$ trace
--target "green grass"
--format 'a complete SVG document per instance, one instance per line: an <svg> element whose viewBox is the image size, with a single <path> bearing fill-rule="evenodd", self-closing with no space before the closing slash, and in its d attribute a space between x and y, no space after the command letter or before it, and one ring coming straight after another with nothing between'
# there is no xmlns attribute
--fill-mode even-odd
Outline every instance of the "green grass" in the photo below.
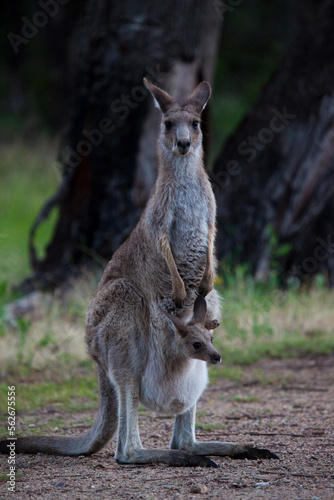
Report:
<svg viewBox="0 0 334 500"><path fill-rule="evenodd" d="M54 418L50 418L44 414L42 418L40 416L39 411L43 410L43 407L39 407L37 412L32 416L30 417L25 414L18 422L15 433L17 437L25 435L41 435L50 434L51 430L59 429L63 433L63 429L70 428L80 427L90 428L94 422L94 417L88 417L84 414L78 419L77 414L75 419L71 419L71 415L67 409L63 416L58 416ZM8 432L5 426L0 426L0 439L8 437ZM84 412L87 408L82 407L79 412ZM97 409L97 403L93 409Z"/></svg>
<svg viewBox="0 0 334 500"><path fill-rule="evenodd" d="M230 398L232 402L245 403L260 402L261 400L262 399L254 396L233 396Z"/></svg>
<svg viewBox="0 0 334 500"><path fill-rule="evenodd" d="M332 327L334 320L334 294L325 287L320 280L316 281L311 288L292 288L286 291L279 290L275 284L275 280L267 284L255 283L245 271L237 268L233 274L221 268L221 283L215 286L223 297L223 317L222 326L215 332L215 345L221 353L224 365L248 365L264 357L275 358L297 357L310 354L325 355L334 352L334 337ZM216 367L222 372L226 367ZM213 375L216 366L210 370Z"/></svg>
<svg viewBox="0 0 334 500"><path fill-rule="evenodd" d="M0 398L1 408L6 409L8 385L15 385L16 419L24 413L24 419L25 433L34 434L42 434L55 427L63 428L65 424L71 426L70 417L66 417L58 416L50 419L43 416L42 423L38 413L44 408L53 409L58 411L66 411L66 415L72 412L83 413L88 410L97 409L98 405L98 387L95 367L91 365L89 369L84 370L85 374L81 374L78 369L79 365L76 365L75 371L69 379L68 373L64 376L58 374L57 381L49 380L45 382L43 373L33 373L33 382L23 382L22 380L11 377L10 381L0 384ZM6 417L5 414L1 416L0 437L6 437L8 434L6 426ZM84 425L89 427L92 423L92 419L83 416L79 421ZM34 415L30 418L25 413L30 412ZM20 434L20 429L18 425L16 433Z"/></svg>
<svg viewBox="0 0 334 500"><path fill-rule="evenodd" d="M201 429L201 430L210 432L211 431L224 429L226 426L223 424L205 423L197 422L196 420L196 429Z"/></svg>
<svg viewBox="0 0 334 500"><path fill-rule="evenodd" d="M95 408L98 398L97 379L96 374L82 376L78 375L68 380L61 380L57 382L49 381L39 381L32 383L19 382L15 383L16 410L18 413L22 411L30 411L45 406L56 405L59 410L66 409L66 411L78 411L78 409L89 409L93 407L92 402L95 402ZM8 387L8 383L2 383L0 386L0 391L2 407L6 407L6 402Z"/></svg>
<svg viewBox="0 0 334 500"><path fill-rule="evenodd" d="M18 282L29 273L28 246L28 234L34 220L48 197L54 193L59 181L55 167L56 150L55 145L48 139L42 138L37 142L31 144L18 140L1 145L1 165L0 169L1 175L0 200L0 265L1 281L12 283ZM44 226L38 233L37 243L39 248L43 248L51 235L53 221L49 224Z"/></svg>

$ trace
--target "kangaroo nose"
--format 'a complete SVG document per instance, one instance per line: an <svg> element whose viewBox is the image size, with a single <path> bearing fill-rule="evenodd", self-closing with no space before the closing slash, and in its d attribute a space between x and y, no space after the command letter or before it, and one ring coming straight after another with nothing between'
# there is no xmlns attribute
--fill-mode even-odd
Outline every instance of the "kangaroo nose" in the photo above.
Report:
<svg viewBox="0 0 334 500"><path fill-rule="evenodd" d="M217 353L218 354L213 354L212 357L213 364L217 364L221 362L221 356Z"/></svg>
<svg viewBox="0 0 334 500"><path fill-rule="evenodd" d="M177 147L178 151L182 154L186 154L189 151L191 142L190 144L190 142L189 139L179 139L177 142Z"/></svg>

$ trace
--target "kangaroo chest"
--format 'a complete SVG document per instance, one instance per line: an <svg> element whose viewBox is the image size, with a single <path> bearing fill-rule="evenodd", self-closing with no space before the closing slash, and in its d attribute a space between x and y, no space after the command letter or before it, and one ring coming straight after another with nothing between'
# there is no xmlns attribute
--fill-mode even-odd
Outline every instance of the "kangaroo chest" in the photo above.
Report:
<svg viewBox="0 0 334 500"><path fill-rule="evenodd" d="M144 374L141 380L140 397L141 403L149 409L156 412L171 415L182 413L194 404L199 399L207 384L207 367L205 362L200 360L188 359L181 370L179 366L176 370L171 372L158 357L152 353L149 358Z"/></svg>
<svg viewBox="0 0 334 500"><path fill-rule="evenodd" d="M206 258L209 230L209 224L211 216L209 207L208 198L203 190L199 185L192 181L189 185L178 186L178 194L174 202L173 213L170 235L170 245L180 274L186 276L190 279L194 273L194 278L200 276L204 271L206 262Z"/></svg>

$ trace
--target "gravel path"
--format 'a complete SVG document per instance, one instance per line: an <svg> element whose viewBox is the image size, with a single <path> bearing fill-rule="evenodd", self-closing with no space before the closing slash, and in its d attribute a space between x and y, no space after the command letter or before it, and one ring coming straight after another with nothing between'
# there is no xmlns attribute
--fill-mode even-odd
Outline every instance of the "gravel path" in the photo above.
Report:
<svg viewBox="0 0 334 500"><path fill-rule="evenodd" d="M119 466L113 460L114 441L103 451L91 457L78 458L17 455L18 477L16 483L16 497L22 499L121 499L207 499L276 499L325 500L334 499L334 356L299 360L263 361L244 369L243 382L220 379L208 388L198 405L197 439L254 442L256 446L268 448L279 456L281 460L234 460L227 458L214 458L220 468L174 468L162 465L152 466ZM173 420L141 411L140 423L141 437L145 447L167 447L170 440ZM13 498L13 493L7 491L7 483L3 480L0 484L0 499ZM72 429L60 429L59 432L78 434L86 429L79 425ZM68 415L68 422L80 421L84 415L72 413ZM8 468L6 457L1 456L1 470L5 473ZM40 421L47 421L50 417L50 408L40 415ZM27 413L20 416L24 426L24 419L33 416ZM92 417L94 413L86 411L84 417ZM52 418L57 417L57 412L52 411ZM66 420L66 414L58 412Z"/></svg>

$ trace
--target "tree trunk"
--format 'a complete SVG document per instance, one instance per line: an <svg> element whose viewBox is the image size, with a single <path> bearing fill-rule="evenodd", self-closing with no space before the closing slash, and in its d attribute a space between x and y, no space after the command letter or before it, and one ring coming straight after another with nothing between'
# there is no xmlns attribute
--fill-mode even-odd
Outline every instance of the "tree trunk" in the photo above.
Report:
<svg viewBox="0 0 334 500"><path fill-rule="evenodd" d="M334 286L334 204L333 200L334 180L334 42L333 20L334 16L334 0L326 3L310 25L305 25L298 39L286 55L280 67L267 84L259 101L248 114L232 137L227 142L213 169L212 180L216 192L218 205L218 258L232 257L235 263L248 263L256 279L266 279L273 265L279 265L283 282L287 283L292 280L301 280L327 267L330 285Z"/></svg>
<svg viewBox="0 0 334 500"><path fill-rule="evenodd" d="M201 79L212 80L221 21L211 1L198 0L169 0L164 2L124 0L89 0L81 30L81 36L76 41L73 100L60 151L60 161L64 168L63 181L57 193L44 207L33 226L30 235L30 254L35 276L25 282L23 289L28 290L35 286L55 285L62 281L68 272L88 258L109 258L133 229L147 200L156 175L156 140L160 117L143 85L144 76L163 87L177 97L189 94ZM34 244L35 232L40 223L47 218L54 207L58 207L59 214L53 237L46 250L46 258L38 260Z"/></svg>

